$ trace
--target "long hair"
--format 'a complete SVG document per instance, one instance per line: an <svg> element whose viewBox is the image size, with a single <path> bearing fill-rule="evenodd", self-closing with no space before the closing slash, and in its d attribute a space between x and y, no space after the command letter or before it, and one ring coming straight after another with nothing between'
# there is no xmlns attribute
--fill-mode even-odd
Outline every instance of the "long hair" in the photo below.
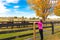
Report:
<svg viewBox="0 0 60 40"><path fill-rule="evenodd" d="M42 19L39 21L43 23Z"/></svg>

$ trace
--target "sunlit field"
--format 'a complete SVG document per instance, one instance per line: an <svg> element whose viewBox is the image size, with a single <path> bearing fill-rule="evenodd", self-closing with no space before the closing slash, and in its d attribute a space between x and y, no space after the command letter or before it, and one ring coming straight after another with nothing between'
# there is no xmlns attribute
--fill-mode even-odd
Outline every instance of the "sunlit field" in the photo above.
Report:
<svg viewBox="0 0 60 40"><path fill-rule="evenodd" d="M44 29L44 40L60 40L60 32L59 28L60 28L59 26L56 26L54 30L56 31L54 32L56 33L52 34L51 31L52 33L51 28L48 28ZM29 40L29 39L33 40L33 35L24 37L20 38L16 38L12 40ZM36 34L36 40L40 40L40 35L38 34L40 33ZM38 32L37 30L36 32Z"/></svg>
<svg viewBox="0 0 60 40"><path fill-rule="evenodd" d="M11 40L27 40L32 39L33 40L33 35L31 35L24 37L19 38L21 37L17 37L18 36L28 34L33 33L33 30L28 30L28 31L16 32L8 33L7 31L7 34L0 34L0 39L11 37L16 36L16 37L17 38ZM54 40L60 39L60 27L59 26L55 26L55 30L54 28L55 32L56 33L52 34L51 28L44 28L44 40ZM16 30L23 30L25 28L19 28L7 29L2 29L4 28L0 29L1 30L5 31ZM39 40L40 40L40 38L39 33L36 34L36 39ZM38 32L39 32L37 28L36 32ZM57 39L55 39L55 38L56 38Z"/></svg>
<svg viewBox="0 0 60 40"><path fill-rule="evenodd" d="M6 28L6 27L2 27L0 28L0 40L2 39L11 38L10 40L33 40L33 25L32 26L30 25L28 27L26 26L26 27L20 27L20 28L18 28L15 26L12 29L11 27ZM54 34L52 34L52 28L45 28L43 29L44 32L43 33L44 34L44 40L60 40L60 22L59 25L54 24ZM36 40L40 40L40 36L38 32L40 31L38 29L36 29ZM51 24L45 24L44 26L51 26ZM27 34L31 34L31 35L27 35ZM36 28L37 28L37 25L36 25ZM1 32L4 32L4 33L1 33ZM27 36L24 36L24 35L27 35ZM47 21L49 21L48 19ZM13 37L12 39L11 37ZM51 21L51 20L50 21ZM59 21L59 20L58 20ZM3 22L3 21L2 22ZM23 35L23 36L22 35ZM15 37L15 38L14 38Z"/></svg>

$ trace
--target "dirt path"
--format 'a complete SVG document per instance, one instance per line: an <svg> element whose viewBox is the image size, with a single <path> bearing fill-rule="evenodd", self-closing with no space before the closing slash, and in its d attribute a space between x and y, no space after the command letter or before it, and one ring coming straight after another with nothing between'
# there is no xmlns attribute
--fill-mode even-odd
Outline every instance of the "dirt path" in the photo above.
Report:
<svg viewBox="0 0 60 40"><path fill-rule="evenodd" d="M54 40L60 40L60 38L56 36L55 38L54 36Z"/></svg>
<svg viewBox="0 0 60 40"><path fill-rule="evenodd" d="M50 37L49 36L47 40L60 40L60 38L58 36L54 35Z"/></svg>

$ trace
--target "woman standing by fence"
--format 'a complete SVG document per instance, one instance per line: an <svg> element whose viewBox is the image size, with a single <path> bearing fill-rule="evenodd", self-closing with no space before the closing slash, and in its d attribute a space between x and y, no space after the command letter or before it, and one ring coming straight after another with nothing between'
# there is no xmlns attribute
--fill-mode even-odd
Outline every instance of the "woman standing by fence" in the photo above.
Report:
<svg viewBox="0 0 60 40"><path fill-rule="evenodd" d="M34 23L38 25L39 32L40 34L41 40L43 40L43 21L41 20L37 22Z"/></svg>

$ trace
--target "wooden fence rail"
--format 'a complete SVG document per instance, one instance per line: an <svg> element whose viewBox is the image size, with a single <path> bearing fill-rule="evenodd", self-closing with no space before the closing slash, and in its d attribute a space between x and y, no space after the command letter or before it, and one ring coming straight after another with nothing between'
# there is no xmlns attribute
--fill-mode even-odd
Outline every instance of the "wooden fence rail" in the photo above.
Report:
<svg viewBox="0 0 60 40"><path fill-rule="evenodd" d="M25 25L33 25L33 21L32 23L28 22L17 21L15 22L10 22L0 23L0 27L4 27L2 26L9 28L7 27L12 26L12 29L15 25L16 26L18 27L23 26L23 29ZM52 28L52 34L54 34L54 24L56 24L60 23L60 21L58 22L45 22L42 24L48 24L46 25L51 24L50 26L44 26L44 28ZM27 33L25 36L29 36ZM14 39L12 36L11 38ZM10 38L6 38L9 39L10 39ZM29 28L29 30L30 30L30 29ZM26 29L26 31L27 31L27 30Z"/></svg>
<svg viewBox="0 0 60 40"><path fill-rule="evenodd" d="M0 28L3 27L7 27L8 28L9 27L14 28L14 26L18 27L19 28L24 27L22 28L27 27L30 25L32 25L33 28L33 26L33 21L31 21L27 22L29 21L25 22L27 21L17 21L13 22L15 21L11 22L8 22L4 21L4 23L0 23ZM51 24L51 26L44 26L44 28L52 28L52 34L54 34L54 24L59 24L60 22L60 21L56 21L58 22L45 22L42 24L48 24L46 25ZM29 23L31 22L32 22L32 23Z"/></svg>

